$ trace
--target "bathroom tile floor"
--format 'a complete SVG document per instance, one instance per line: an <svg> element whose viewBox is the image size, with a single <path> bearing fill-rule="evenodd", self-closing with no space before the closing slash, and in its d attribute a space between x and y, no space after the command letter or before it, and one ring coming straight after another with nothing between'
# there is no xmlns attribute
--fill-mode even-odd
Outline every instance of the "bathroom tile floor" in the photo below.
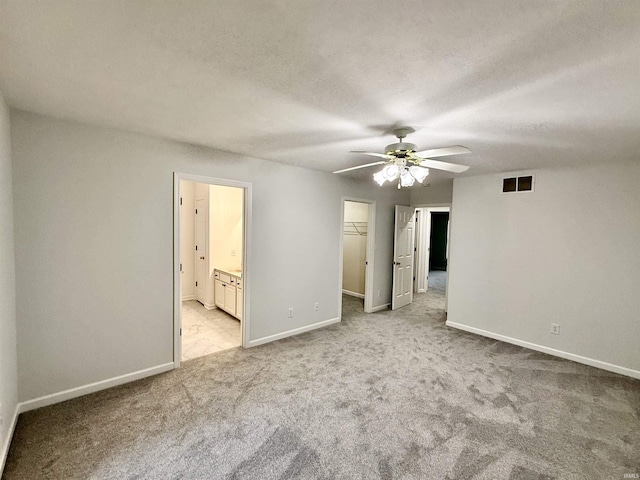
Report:
<svg viewBox="0 0 640 480"><path fill-rule="evenodd" d="M240 321L234 317L219 309L208 310L196 300L182 302L182 361L188 360L224 350L241 346L241 334Z"/></svg>

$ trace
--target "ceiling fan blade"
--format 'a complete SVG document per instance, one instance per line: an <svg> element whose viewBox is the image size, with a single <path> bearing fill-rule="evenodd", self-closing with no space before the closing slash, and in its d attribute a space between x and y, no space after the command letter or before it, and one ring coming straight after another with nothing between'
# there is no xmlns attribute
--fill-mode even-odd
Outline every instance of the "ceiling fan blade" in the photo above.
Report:
<svg viewBox="0 0 640 480"><path fill-rule="evenodd" d="M449 163L435 160L428 159L424 159L420 162L420 166L436 169L456 173L461 173L467 171L470 167L468 166Z"/></svg>
<svg viewBox="0 0 640 480"><path fill-rule="evenodd" d="M459 145L458 146L454 146L425 150L414 153L418 156L425 158L432 158L444 156L463 154L470 153L472 152L467 148Z"/></svg>
<svg viewBox="0 0 640 480"><path fill-rule="evenodd" d="M362 151L352 151L349 153L356 153L379 157L387 159L391 159L392 158L390 155L372 152Z"/></svg>
<svg viewBox="0 0 640 480"><path fill-rule="evenodd" d="M369 167L386 163L386 161L377 161L379 162L375 162L358 166L348 168L332 172L335 174L359 169Z"/></svg>

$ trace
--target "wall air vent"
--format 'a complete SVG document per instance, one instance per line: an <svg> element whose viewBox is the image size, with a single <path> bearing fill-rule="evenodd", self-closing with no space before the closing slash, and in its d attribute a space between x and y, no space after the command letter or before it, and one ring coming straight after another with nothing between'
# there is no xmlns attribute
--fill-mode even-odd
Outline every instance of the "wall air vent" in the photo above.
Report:
<svg viewBox="0 0 640 480"><path fill-rule="evenodd" d="M532 192L534 183L533 175L527 175L523 176L515 176L511 177L503 178L502 183L502 193L527 192Z"/></svg>
<svg viewBox="0 0 640 480"><path fill-rule="evenodd" d="M503 190L502 188L503 193L513 192L517 191L517 178L515 177L510 177L512 178L507 178L503 179Z"/></svg>

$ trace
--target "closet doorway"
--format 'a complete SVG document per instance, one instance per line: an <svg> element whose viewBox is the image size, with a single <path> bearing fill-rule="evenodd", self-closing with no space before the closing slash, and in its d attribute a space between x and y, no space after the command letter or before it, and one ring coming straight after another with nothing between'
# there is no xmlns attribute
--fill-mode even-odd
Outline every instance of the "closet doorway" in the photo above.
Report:
<svg viewBox="0 0 640 480"><path fill-rule="evenodd" d="M175 173L174 244L174 362L178 367L180 362L228 349L246 345L248 334L248 311L246 307L248 295L248 230L250 226L250 184L239 182Z"/></svg>
<svg viewBox="0 0 640 480"><path fill-rule="evenodd" d="M343 198L342 212L341 259L341 315L347 314L368 313L372 312L373 306L373 262L375 222L375 201L350 198Z"/></svg>

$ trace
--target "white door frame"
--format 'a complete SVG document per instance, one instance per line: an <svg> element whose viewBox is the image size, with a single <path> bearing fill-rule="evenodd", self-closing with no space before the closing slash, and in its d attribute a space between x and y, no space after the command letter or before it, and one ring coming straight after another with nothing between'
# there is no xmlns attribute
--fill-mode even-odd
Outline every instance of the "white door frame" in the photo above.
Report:
<svg viewBox="0 0 640 480"><path fill-rule="evenodd" d="M248 347L250 335L250 286L251 278L250 273L251 247L252 203L252 183L205 176L174 172L174 195L173 204L174 208L173 237L173 268L174 276L173 280L174 298L173 302L174 348L174 368L179 368L181 361L181 352L182 348L181 335L182 322L181 309L180 240L181 213L180 204L181 190L179 182L184 181L207 184L243 188L244 192L243 253L243 304L243 317L241 321L241 347Z"/></svg>
<svg viewBox="0 0 640 480"><path fill-rule="evenodd" d="M376 207L376 202L372 200L346 196L343 196L341 203L340 227L339 250L339 287L338 291L339 299L339 318L342 319L342 310L343 248L344 214L344 209L346 201L368 204L368 215L367 236L366 259L364 310L365 314L374 312L373 303L374 297L373 293L374 289L374 273L375 231Z"/></svg>
<svg viewBox="0 0 640 480"><path fill-rule="evenodd" d="M415 270L414 293L425 293L428 289L428 272L425 266L428 264L429 246L428 240L430 237L430 224L427 220L427 209L419 207L416 210L417 227L416 228L416 240L415 245L416 249L414 263L415 261ZM426 254L427 262L426 264L424 258Z"/></svg>
<svg viewBox="0 0 640 480"><path fill-rule="evenodd" d="M451 204L428 204L426 205L417 205L416 210L421 212L418 228L419 232L418 241L416 244L416 269L417 271L416 278L423 273L427 278L425 288L421 289L419 279L415 284L415 292L422 293L428 291L428 272L430 240L431 232L430 228L431 224L431 214L435 212L449 212L449 227L451 224ZM445 303L448 299L448 288L445 289ZM450 237L447 246L447 252L449 251ZM447 288L449 277L447 274Z"/></svg>

